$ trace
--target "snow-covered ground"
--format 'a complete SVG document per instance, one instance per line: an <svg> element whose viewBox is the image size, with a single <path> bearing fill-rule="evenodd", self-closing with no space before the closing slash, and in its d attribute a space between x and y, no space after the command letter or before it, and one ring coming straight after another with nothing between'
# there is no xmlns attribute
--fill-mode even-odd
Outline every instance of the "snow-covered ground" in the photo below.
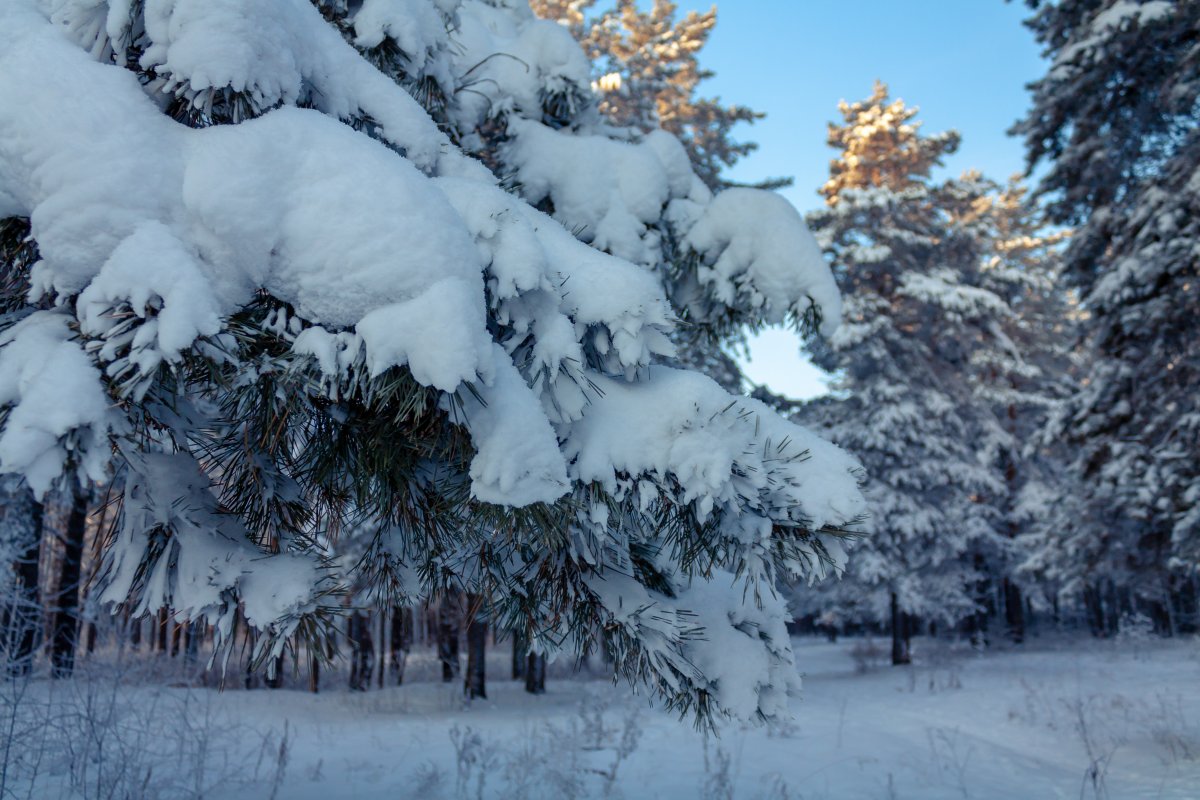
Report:
<svg viewBox="0 0 1200 800"><path fill-rule="evenodd" d="M149 773L146 785L209 797L326 800L330 798L583 797L668 798L1200 798L1200 643L1194 640L1099 642L1088 640L1038 640L1020 649L995 649L983 655L933 642L916 641L918 664L908 669L886 666L883 639L871 653L860 638L831 643L803 638L795 640L806 691L794 703L795 721L771 728L724 727L712 738L597 675L550 679L546 696L533 697L504 677L502 653L496 653L487 700L464 705L458 687L425 680L365 693L348 693L341 681L317 696L295 689L249 691L142 687L111 693L100 678L57 684L35 681L22 702L33 708L48 693L88 700L102 719L113 701L126 726L104 725L109 750L88 756L92 777L78 766L88 738L77 731L46 734L54 746L42 748L34 797L64 797L69 756L92 797L114 780L115 766L104 778L101 762L117 763L133 774ZM430 664L418 662L410 672L431 677Z"/></svg>

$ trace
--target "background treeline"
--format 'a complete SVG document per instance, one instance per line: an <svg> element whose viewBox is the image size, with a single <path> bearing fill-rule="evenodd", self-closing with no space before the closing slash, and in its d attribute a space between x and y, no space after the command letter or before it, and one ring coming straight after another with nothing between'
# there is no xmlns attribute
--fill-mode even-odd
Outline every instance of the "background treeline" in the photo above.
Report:
<svg viewBox="0 0 1200 800"><path fill-rule="evenodd" d="M1128 625L1168 635L1197 631L1200 593L1200 444L1197 235L1200 188L1193 176L1200 161L1200 3L1031 1L1028 24L1048 60L1047 74L1031 86L1032 108L1009 132L1026 140L1029 170L1042 169L1039 185L972 172L946 179L936 169L961 143L957 132L923 133L916 112L878 83L865 101L842 104L827 141L834 153L822 208L807 219L834 266L847 307L843 326L832 340L813 344L813 361L836 376L832 395L805 404L753 390L861 458L866 471L872 531L855 547L843 580L793 587L793 606L803 627L891 632L894 662L907 662L913 632L964 634L980 646L999 634L1016 643L1040 623L1111 637ZM728 142L731 125L757 118L755 111L693 98L701 71L696 58L716 20L715 11L675 20L675 5L659 0L648 12L627 1L599 14L590 0L542 0L539 11L571 26L600 68L607 109L625 120L659 120L691 144L693 161L731 164L753 146ZM749 386L726 359L709 373ZM719 144L700 147L701 131L719 132Z"/></svg>
<svg viewBox="0 0 1200 800"><path fill-rule="evenodd" d="M233 620L232 649L214 648L212 624L183 618L167 608L140 618L99 604L90 592L99 566L98 548L110 525L111 499L99 494L66 498L52 495L39 504L13 480L4 484L2 524L26 527L27 550L9 558L17 577L16 590L4 598L2 652L9 677L30 675L44 657L54 677L70 677L78 661L99 654L106 659L143 656L170 659L168 671L233 688L304 686L316 693L324 680L359 691L403 683L407 676L448 682L461 681L468 697L486 697L487 651L503 651L504 669L491 677L523 681L527 692L538 694L545 691L547 659L513 637L497 642L481 596L457 591L414 605L379 603L367 593L345 599L345 614L323 652L313 651L303 635L296 635L268 671L255 661L255 632L240 614Z"/></svg>

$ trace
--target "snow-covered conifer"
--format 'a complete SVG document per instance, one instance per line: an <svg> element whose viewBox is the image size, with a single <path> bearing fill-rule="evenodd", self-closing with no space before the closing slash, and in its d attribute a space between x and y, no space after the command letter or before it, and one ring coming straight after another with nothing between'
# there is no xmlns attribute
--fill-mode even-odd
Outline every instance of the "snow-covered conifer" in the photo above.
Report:
<svg viewBox="0 0 1200 800"><path fill-rule="evenodd" d="M923 135L915 118L918 109L889 98L886 85L878 84L869 100L839 105L844 122L829 126L829 144L841 151L822 190L828 205L808 218L822 245L833 258L846 298L845 321L828 345L814 349L819 365L839 373L837 395L815 403L800 413L861 459L870 478L865 490L872 510L872 538L857 549L845 579L816 596L798 589L801 609L834 606L842 615L888 622L893 626L893 661L907 661L906 629L909 616L953 624L980 609L979 583L1003 548L997 502L1006 490L997 456L1011 441L989 404L979 396L971 379L980 353L1011 312L1006 299L984 284L982 253L964 199L986 199L978 179L935 183L929 173L958 143L957 133Z"/></svg>
<svg viewBox="0 0 1200 800"><path fill-rule="evenodd" d="M657 0L645 11L633 0L617 0L615 6L588 18L587 12L595 6L595 0L534 0L531 4L539 17L555 20L570 28L599 70L596 85L601 113L618 126L649 131L659 127L677 136L684 146L698 176L713 190L730 185L720 173L757 148L755 143L734 141L731 131L740 123L752 123L765 115L742 105L723 105L719 98L697 98L698 85L713 74L701 66L699 56L717 22L716 6L705 12L692 11L676 20L677 4L669 0ZM767 189L790 185L791 178L775 178L756 185Z"/></svg>
<svg viewBox="0 0 1200 800"><path fill-rule="evenodd" d="M973 280L1005 301L1007 312L983 321L985 330L973 349L969 374L977 396L992 408L1008 436L996 454L1006 491L990 500L1000 513L1006 544L987 563L991 608L1002 621L1012 642L1023 640L1025 626L1022 587L1036 589L1039 601L1062 589L1062 581L1032 565L1043 556L1047 538L1061 533L1063 516L1078 490L1065 466L1066 455L1060 444L1041 435L1048 419L1075 388L1078 370L1076 348L1079 315L1074 295L1063 286L1061 250L1068 233L1047 230L1040 210L1029 201L1027 189L1014 177L1004 187L973 171L945 184L948 211L956 228L974 240L980 264ZM1043 499L1058 505L1059 510L1043 507Z"/></svg>
<svg viewBox="0 0 1200 800"><path fill-rule="evenodd" d="M1066 276L1079 291L1085 316L1087 369L1079 391L1062 410L1049 434L1071 442L1084 495L1086 520L1063 533L1075 577L1094 600L1107 584L1129 593L1152 614L1161 630L1196 625L1200 550L1200 425L1197 304L1200 294L1197 253L1200 186L1195 174L1200 161L1200 65L1194 40L1200 24L1200 3L1159 0L1063 0L1038 4L1029 22L1051 63L1048 72L1033 84L1033 108L1013 130L1025 137L1030 165L1049 167L1040 187L1053 220L1076 228L1066 253Z"/></svg>
<svg viewBox="0 0 1200 800"><path fill-rule="evenodd" d="M29 234L5 245L0 361L0 470L21 475L39 496L61 481L102 481L121 473L121 513L105 547L100 596L143 614L162 607L215 623L218 644L229 642L237 608L259 632L258 658L271 665L293 632L317 640L347 590L427 596L446 589L484 596L491 624L526 635L535 653L589 649L598 634L624 676L656 686L676 708L748 716L777 714L797 681L774 579L826 573L842 563L842 530L863 514L855 460L755 401L731 395L705 376L668 366L676 320L714 336L781 321L832 333L841 315L837 288L800 216L779 196L740 188L714 194L693 171L681 142L664 131L616 130L599 116L586 57L564 27L535 18L524 0L142 0L14 0L0 6L0 217ZM340 535L366 537L339 549Z"/></svg>

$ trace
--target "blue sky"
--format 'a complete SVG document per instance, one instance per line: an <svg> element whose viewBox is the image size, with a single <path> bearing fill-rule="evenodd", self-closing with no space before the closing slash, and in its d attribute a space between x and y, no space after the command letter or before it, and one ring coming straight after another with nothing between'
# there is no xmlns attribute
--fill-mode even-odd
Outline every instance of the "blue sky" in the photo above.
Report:
<svg viewBox="0 0 1200 800"><path fill-rule="evenodd" d="M964 136L960 151L947 162L946 169L955 174L973 166L1000 180L1023 169L1022 143L1004 133L1028 106L1024 85L1045 71L1032 35L1019 23L1028 13L1023 3L998 0L726 0L718 4L718 22L700 64L717 75L701 85L701 93L768 113L766 119L739 129L737 138L758 142L760 148L728 173L731 179L749 181L780 175L794 176L796 185L782 192L802 212L820 204L816 189L826 178L833 151L825 145L826 124L837 117L837 101L868 97L875 78L889 83L892 95L920 107L925 131L956 129ZM785 331L771 331L755 340L746 369L750 379L796 398L823 393L820 373L803 362L796 337ZM679 0L679 12L708 9L712 3Z"/></svg>

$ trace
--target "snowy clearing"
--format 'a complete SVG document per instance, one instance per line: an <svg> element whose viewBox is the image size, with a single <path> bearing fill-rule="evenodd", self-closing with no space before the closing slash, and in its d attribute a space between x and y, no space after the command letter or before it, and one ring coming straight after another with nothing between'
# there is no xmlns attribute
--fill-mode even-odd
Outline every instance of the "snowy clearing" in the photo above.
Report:
<svg viewBox="0 0 1200 800"><path fill-rule="evenodd" d="M1200 788L1200 644L1195 640L1162 641L1041 640L1019 651L1000 649L981 655L940 642L916 639L916 667L888 668L882 641L844 639L835 644L800 637L793 642L805 673L805 698L793 701L794 721L765 728L728 725L713 739L605 680L599 667L572 677L551 676L546 696L530 696L506 677L507 653L494 649L488 700L463 704L460 685L432 682L436 661L415 660L408 685L354 694L338 686L315 696L298 688L247 691L126 686L112 695L112 668L100 668L69 683L34 682L19 707L41 710L52 691L57 703L42 730L41 774L30 797L68 797L68 759L86 749L86 733L58 731L52 720L66 718L65 707L86 700L107 730L103 747L90 760L94 790L102 786L100 762L124 755L123 769L151 771L162 788L180 796L251 798L545 797L706 798L1195 798ZM120 721L103 717L108 697L140 700L120 704ZM153 715L156 730L134 724Z"/></svg>

